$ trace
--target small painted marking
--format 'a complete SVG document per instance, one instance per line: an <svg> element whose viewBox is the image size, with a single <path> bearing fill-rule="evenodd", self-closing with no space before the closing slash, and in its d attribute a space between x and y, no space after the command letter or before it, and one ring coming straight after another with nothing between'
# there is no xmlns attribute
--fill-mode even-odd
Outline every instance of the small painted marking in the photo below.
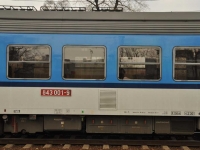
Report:
<svg viewBox="0 0 200 150"><path fill-rule="evenodd" d="M62 114L62 109L54 109L54 114Z"/></svg>
<svg viewBox="0 0 200 150"><path fill-rule="evenodd" d="M72 93L70 89L41 89L41 96L71 96L71 92Z"/></svg>
<svg viewBox="0 0 200 150"><path fill-rule="evenodd" d="M184 115L189 116L194 116L195 114L195 112L190 111L186 111L185 110Z"/></svg>
<svg viewBox="0 0 200 150"><path fill-rule="evenodd" d="M20 113L20 110L13 110L13 113Z"/></svg>
<svg viewBox="0 0 200 150"><path fill-rule="evenodd" d="M171 111L171 115L181 115L181 111Z"/></svg>

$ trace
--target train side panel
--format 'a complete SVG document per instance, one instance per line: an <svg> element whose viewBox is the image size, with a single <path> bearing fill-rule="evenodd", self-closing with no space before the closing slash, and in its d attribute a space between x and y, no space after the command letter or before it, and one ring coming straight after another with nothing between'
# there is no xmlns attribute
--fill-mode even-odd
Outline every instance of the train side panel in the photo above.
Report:
<svg viewBox="0 0 200 150"><path fill-rule="evenodd" d="M2 56L0 65L1 69L0 82L1 86L0 113L3 115L9 115L11 121L4 129L4 131L13 132L18 132L23 131L23 124L19 130L16 129L18 122L26 122L26 125L31 122L24 120L31 120L33 114L40 117L33 119L38 127L35 129L25 129L30 132L39 132L43 130L81 130L81 116L85 117L87 126L86 131L90 133L96 133L100 132L105 133L109 132L120 133L151 133L155 130L158 133L192 133L196 126L194 117L200 116L198 109L200 105L199 100L199 92L200 86L198 82L186 82L174 81L173 76L173 48L176 46L199 46L198 43L200 36L184 35L108 35L49 34L0 34L0 49L0 56ZM51 48L51 77L47 80L33 80L27 79L25 80L7 79L7 47L10 45L49 45ZM62 56L63 52L62 48L66 45L75 45L104 46L106 49L106 75L105 80L64 80L62 76ZM161 48L161 79L156 81L144 80L132 80L128 81L118 80L118 48L121 46L156 46ZM71 96L41 96L41 89L55 89L71 90ZM189 132L186 127L181 130L176 129L183 123L190 125ZM170 116L180 116L191 117L186 119L182 118L170 118ZM65 125L69 119L71 124L68 129ZM51 122L53 126L48 126L46 122ZM167 127L166 131L162 130L163 127ZM62 117L69 114L69 118ZM112 132L109 130L115 125ZM31 115L31 117L24 116L22 115ZM142 128L137 131L138 126ZM77 128L72 128L75 124ZM98 127L102 125L104 129ZM163 116L163 118L156 118Z"/></svg>

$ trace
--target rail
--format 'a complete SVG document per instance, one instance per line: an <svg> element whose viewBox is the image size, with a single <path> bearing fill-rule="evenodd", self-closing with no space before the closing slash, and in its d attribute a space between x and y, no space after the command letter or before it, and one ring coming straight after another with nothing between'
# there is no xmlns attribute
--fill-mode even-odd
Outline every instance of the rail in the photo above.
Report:
<svg viewBox="0 0 200 150"><path fill-rule="evenodd" d="M139 135L135 136L129 135L109 135L101 134L95 135L88 134L90 135L81 134L83 135L75 135L71 134L73 135L52 135L54 136L45 135L32 137L26 136L13 137L13 136L9 137L5 136L1 138L0 139L0 145L7 144L13 144L17 145L28 144L35 144L33 145L41 144L52 144L54 145L61 144L82 145L80 144L100 145L104 144L109 145L124 145L137 146L141 145L156 146L160 146L164 145L171 146L188 146L195 147L200 146L200 140L199 135L194 138L185 136L181 136L177 138L175 137L169 137L165 138L164 140L162 135L161 138L158 136L152 137L154 136L143 136Z"/></svg>

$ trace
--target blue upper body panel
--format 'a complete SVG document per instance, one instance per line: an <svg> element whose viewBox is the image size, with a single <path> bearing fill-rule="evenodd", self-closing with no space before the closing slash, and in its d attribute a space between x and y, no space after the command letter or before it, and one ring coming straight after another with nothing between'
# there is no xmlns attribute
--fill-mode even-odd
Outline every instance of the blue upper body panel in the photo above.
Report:
<svg viewBox="0 0 200 150"><path fill-rule="evenodd" d="M177 46L200 46L200 35L98 35L76 34L8 34L0 33L0 86L9 85L14 85L19 86L26 83L31 84L37 86L48 86L45 84L52 84L49 86L59 86L57 87L73 86L73 84L81 84L85 86L91 84L91 87L94 86L104 87L106 83L107 84L114 87L120 85L123 87L130 87L136 85L144 85L148 86L153 85L158 87L167 85L165 86L173 85L178 87L181 85L188 87L186 88L195 87L199 87L199 82L187 82L189 81L182 82L173 80L173 48ZM7 78L7 46L12 44L19 45L27 45L34 44L38 45L42 44L51 46L52 50L51 57L52 62L51 65L51 78L48 80L11 80ZM62 55L63 51L62 49L64 45L73 45L106 46L106 79L102 81L100 80L64 80L62 77ZM159 46L161 49L161 79L158 81L132 81L119 81L117 76L118 68L118 58L117 60L119 46Z"/></svg>

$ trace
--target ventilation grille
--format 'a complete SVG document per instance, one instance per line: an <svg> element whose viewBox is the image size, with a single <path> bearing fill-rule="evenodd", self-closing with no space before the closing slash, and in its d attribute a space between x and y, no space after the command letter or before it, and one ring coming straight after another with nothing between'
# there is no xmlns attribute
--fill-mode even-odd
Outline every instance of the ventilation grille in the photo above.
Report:
<svg viewBox="0 0 200 150"><path fill-rule="evenodd" d="M200 32L200 23L198 22L193 21L187 22L170 22L159 21L155 22L151 21L144 22L140 21L87 21L82 20L76 21L69 20L65 21L59 20L47 20L43 19L39 20L33 19L26 20L10 19L0 19L0 32L25 33L89 33L102 34L106 33L119 34L199 34ZM0 13L0 18L1 16L1 11Z"/></svg>
<svg viewBox="0 0 200 150"><path fill-rule="evenodd" d="M116 99L116 91L107 90L104 90L100 91L100 99L99 108L102 109L115 109L117 108Z"/></svg>

